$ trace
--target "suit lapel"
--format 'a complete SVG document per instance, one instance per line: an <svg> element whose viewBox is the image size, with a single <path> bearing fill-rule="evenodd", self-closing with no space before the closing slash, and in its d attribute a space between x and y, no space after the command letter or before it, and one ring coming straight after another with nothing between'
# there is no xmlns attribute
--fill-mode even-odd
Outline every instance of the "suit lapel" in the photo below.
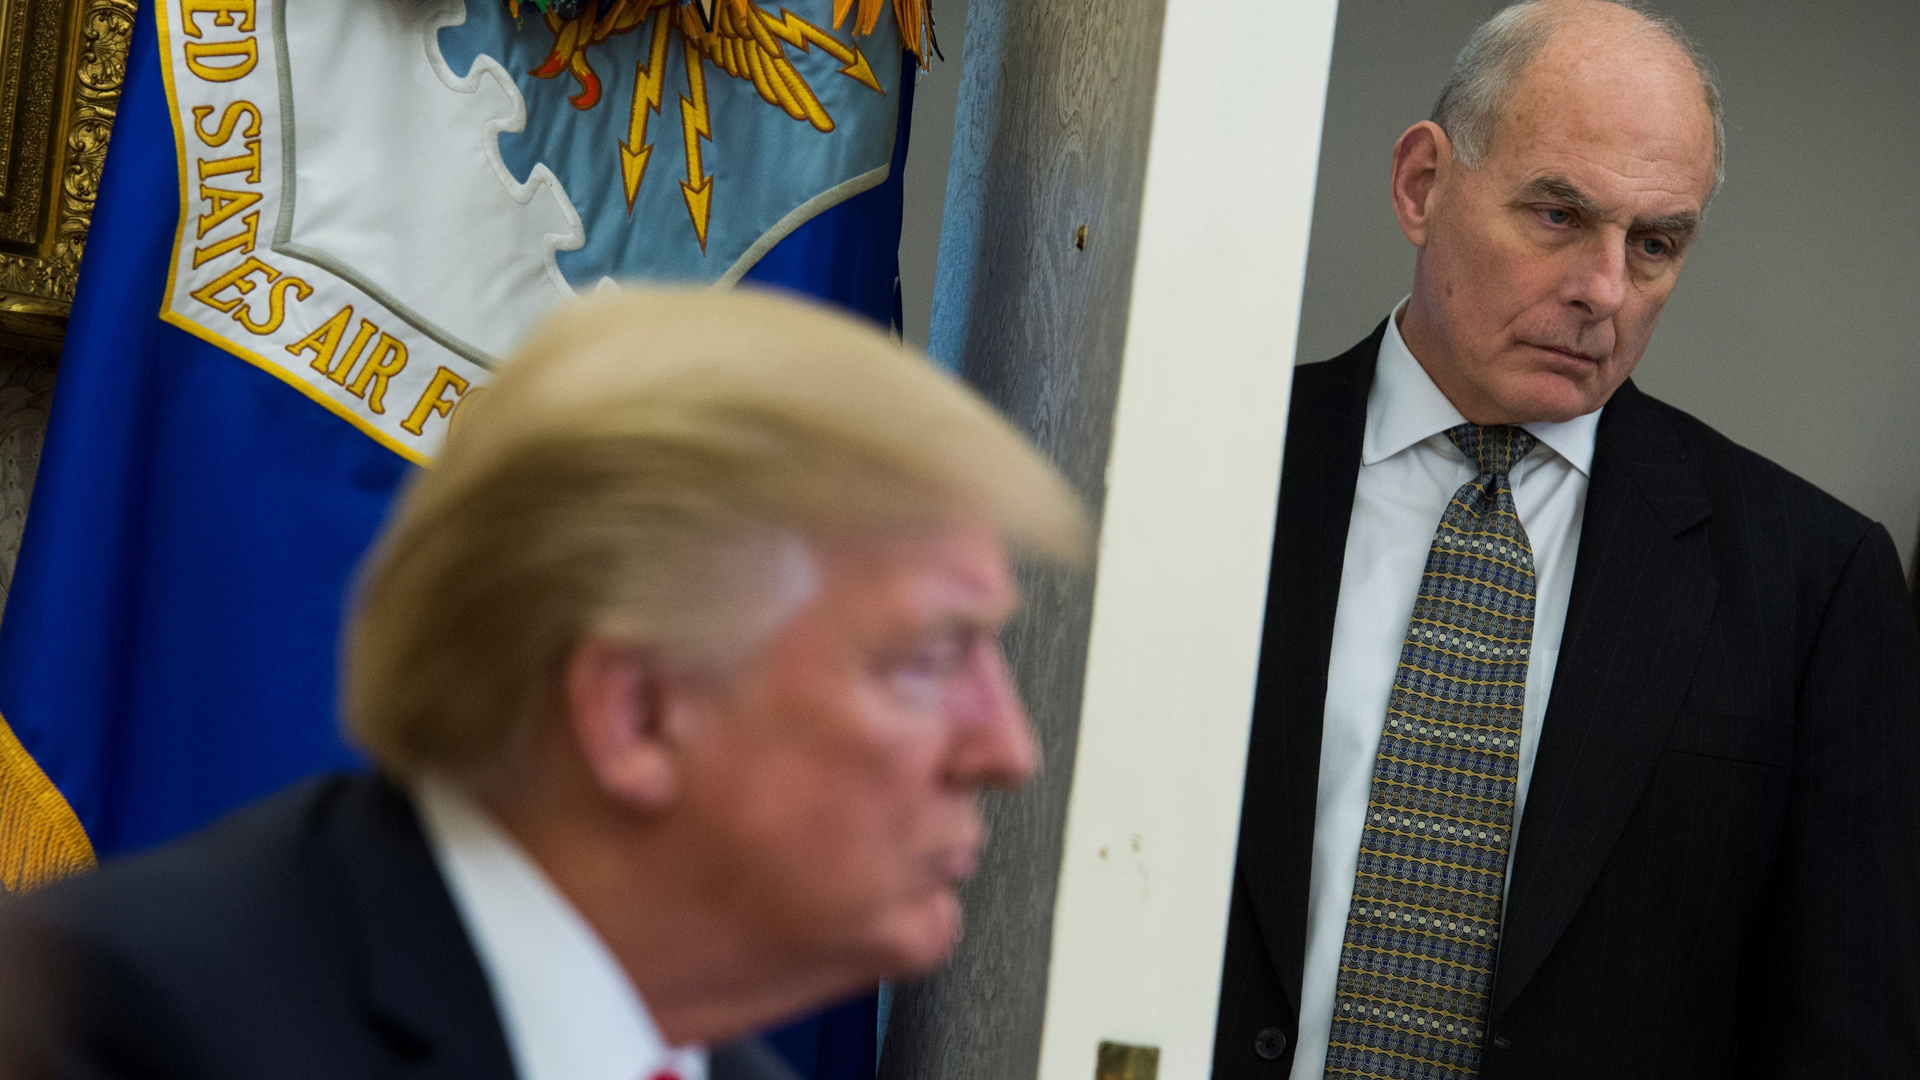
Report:
<svg viewBox="0 0 1920 1080"><path fill-rule="evenodd" d="M407 795L385 779L359 779L342 802L325 840L346 881L345 900L369 1019L416 1076L451 1080L514 1080L515 1072L498 1013L480 963L433 859Z"/></svg>
<svg viewBox="0 0 1920 1080"><path fill-rule="evenodd" d="M1510 1006L1540 967L1594 883L1655 767L1701 653L1717 593L1702 523L1712 510L1700 480L1666 417L1629 382L1614 395L1601 419L1562 647L1520 829L1494 995L1495 1019Z"/></svg>
<svg viewBox="0 0 1920 1080"><path fill-rule="evenodd" d="M1240 865L1273 967L1297 1013L1300 1002L1322 730L1331 640L1365 428L1366 403L1385 326L1384 321L1366 341L1335 360L1302 368L1296 375L1285 454L1244 803Z"/></svg>
<svg viewBox="0 0 1920 1080"><path fill-rule="evenodd" d="M389 781L372 778L354 781L326 840L346 880L345 898L369 1017L415 1076L437 1080L515 1080L515 1069L486 977L425 839L409 797ZM709 1080L799 1080L798 1075L758 1037L713 1048L709 1061Z"/></svg>

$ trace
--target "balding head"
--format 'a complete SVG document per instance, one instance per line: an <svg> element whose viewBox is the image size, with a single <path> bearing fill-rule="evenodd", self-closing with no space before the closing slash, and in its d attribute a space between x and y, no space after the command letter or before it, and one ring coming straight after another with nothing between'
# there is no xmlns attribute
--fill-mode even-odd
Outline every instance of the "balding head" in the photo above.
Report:
<svg viewBox="0 0 1920 1080"><path fill-rule="evenodd" d="M1430 117L1451 138L1456 157L1468 168L1479 168L1530 63L1546 51L1591 57L1594 45L1603 43L1628 54L1626 68L1665 78L1677 75L1696 84L1713 126L1713 152L1716 188L1724 176L1724 124L1719 86L1705 58L1676 22L1629 0L1529 0L1502 10L1478 29L1461 52ZM1552 67L1569 57L1549 56L1542 67ZM1558 39L1558 48L1547 48Z"/></svg>
<svg viewBox="0 0 1920 1080"><path fill-rule="evenodd" d="M1721 171L1718 97L1701 61L1676 26L1625 5L1594 0L1538 0L1502 11L1469 44L1433 119L1414 124L1394 147L1393 203L1403 231L1419 249L1413 295L1401 323L1402 337L1434 381L1468 420L1480 423L1562 422L1601 408L1643 356Z"/></svg>

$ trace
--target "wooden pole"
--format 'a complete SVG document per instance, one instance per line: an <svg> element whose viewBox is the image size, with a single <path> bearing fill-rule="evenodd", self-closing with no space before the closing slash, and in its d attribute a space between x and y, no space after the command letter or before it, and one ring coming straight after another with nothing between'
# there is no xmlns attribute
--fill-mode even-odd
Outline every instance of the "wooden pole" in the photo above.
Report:
<svg viewBox="0 0 1920 1080"><path fill-rule="evenodd" d="M1128 307L1164 0L971 0L929 346L1035 438L1078 487L1096 516L1100 512ZM965 891L967 936L950 966L934 978L897 988L879 1070L882 1080L1033 1078L1037 1070L1060 849L1077 737L1093 586L1091 574L1024 573L1026 608L1006 638L1016 677L1042 743L1044 771L1027 789L988 800L991 837L979 872Z"/></svg>

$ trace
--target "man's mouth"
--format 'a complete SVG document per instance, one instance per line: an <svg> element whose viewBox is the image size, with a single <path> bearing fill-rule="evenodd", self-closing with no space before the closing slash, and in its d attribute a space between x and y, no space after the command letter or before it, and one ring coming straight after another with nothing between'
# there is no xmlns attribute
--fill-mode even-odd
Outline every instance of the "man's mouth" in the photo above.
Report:
<svg viewBox="0 0 1920 1080"><path fill-rule="evenodd" d="M1601 358L1576 349L1546 344L1530 343L1535 348L1572 360L1591 365L1597 365L1601 362Z"/></svg>
<svg viewBox="0 0 1920 1080"><path fill-rule="evenodd" d="M953 845L938 851L935 858L940 874L952 884L957 885L969 879L977 869L979 845L971 842Z"/></svg>

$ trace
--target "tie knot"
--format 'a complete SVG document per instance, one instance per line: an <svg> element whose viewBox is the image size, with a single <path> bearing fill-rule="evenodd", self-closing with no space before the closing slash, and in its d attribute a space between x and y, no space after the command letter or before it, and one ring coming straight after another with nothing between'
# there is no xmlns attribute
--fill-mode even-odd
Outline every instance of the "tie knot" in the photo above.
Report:
<svg viewBox="0 0 1920 1080"><path fill-rule="evenodd" d="M1467 423L1450 429L1445 433L1464 454L1475 462L1480 475L1505 475L1536 446L1536 438L1520 427L1508 425L1482 425Z"/></svg>

